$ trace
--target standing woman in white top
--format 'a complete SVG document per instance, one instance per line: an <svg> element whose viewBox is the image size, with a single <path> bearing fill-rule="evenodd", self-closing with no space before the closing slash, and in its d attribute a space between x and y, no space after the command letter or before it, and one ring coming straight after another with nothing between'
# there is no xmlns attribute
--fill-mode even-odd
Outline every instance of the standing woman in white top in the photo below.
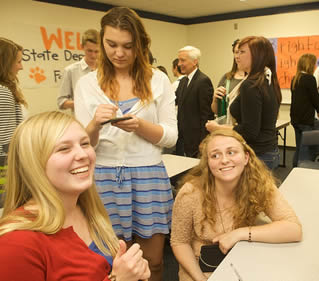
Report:
<svg viewBox="0 0 319 281"><path fill-rule="evenodd" d="M0 37L0 170L0 207L2 206L1 197L3 192L4 176L5 172L4 168L6 160L9 144L14 131L22 120L22 114L21 105L27 105L22 93L18 86L18 80L17 75L19 71L23 69L22 64L22 47L14 42L8 39Z"/></svg>
<svg viewBox="0 0 319 281"><path fill-rule="evenodd" d="M149 262L151 273L151 281L162 280L164 237L169 232L173 199L169 178L161 159L161 151L163 147L172 147L177 141L177 126L174 106L175 98L169 79L164 73L152 67L149 62L149 53L150 39L138 15L132 9L121 7L116 7L109 10L101 20L100 42L101 46L98 70L88 74L80 79L77 84L75 94L75 114L77 119L84 124L97 154L95 177L99 193L111 219L114 230L118 236L125 239L130 246L133 240L141 245L145 257ZM104 123L113 117L132 117L125 121Z"/></svg>

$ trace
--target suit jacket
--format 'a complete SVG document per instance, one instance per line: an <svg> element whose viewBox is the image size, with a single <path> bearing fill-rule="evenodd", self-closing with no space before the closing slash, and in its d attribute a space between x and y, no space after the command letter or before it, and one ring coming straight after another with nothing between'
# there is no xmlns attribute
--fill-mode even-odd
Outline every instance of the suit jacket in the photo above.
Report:
<svg viewBox="0 0 319 281"><path fill-rule="evenodd" d="M176 97L178 108L178 113L177 117L178 121L179 138L183 138L185 154L197 157L199 145L208 133L205 127L206 121L214 119L214 115L211 109L211 105L214 91L212 83L209 77L197 69L190 83L187 88L187 77L184 77L180 82L179 86L176 91Z"/></svg>

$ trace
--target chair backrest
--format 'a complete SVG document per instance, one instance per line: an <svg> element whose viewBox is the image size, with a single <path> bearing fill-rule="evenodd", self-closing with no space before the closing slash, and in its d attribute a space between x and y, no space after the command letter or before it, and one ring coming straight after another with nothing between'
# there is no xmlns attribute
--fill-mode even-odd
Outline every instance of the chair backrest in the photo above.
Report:
<svg viewBox="0 0 319 281"><path fill-rule="evenodd" d="M302 132L301 145L319 145L319 130L312 130L308 131L304 131Z"/></svg>
<svg viewBox="0 0 319 281"><path fill-rule="evenodd" d="M302 134L301 138L301 142L299 150L298 162L297 166L300 167L306 168L319 169L318 154L319 156L319 130L312 130L308 131L303 131Z"/></svg>

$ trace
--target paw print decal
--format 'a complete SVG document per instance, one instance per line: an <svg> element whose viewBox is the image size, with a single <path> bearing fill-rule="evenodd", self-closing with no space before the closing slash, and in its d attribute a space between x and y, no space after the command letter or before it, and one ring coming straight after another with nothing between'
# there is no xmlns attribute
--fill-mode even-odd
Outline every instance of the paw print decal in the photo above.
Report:
<svg viewBox="0 0 319 281"><path fill-rule="evenodd" d="M36 68L30 68L30 72L29 76L30 78L35 80L35 82L39 84L45 80L46 80L46 76L44 74L44 70L38 67L34 67Z"/></svg>

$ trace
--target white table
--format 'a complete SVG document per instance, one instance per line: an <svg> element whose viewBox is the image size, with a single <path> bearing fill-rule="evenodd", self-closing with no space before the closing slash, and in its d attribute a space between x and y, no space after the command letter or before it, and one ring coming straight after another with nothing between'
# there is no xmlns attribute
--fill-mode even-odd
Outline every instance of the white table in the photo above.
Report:
<svg viewBox="0 0 319 281"><path fill-rule="evenodd" d="M192 158L188 157L180 156L169 154L163 154L162 157L163 162L166 168L168 175L170 178L192 168L198 164L200 160L196 158Z"/></svg>
<svg viewBox="0 0 319 281"><path fill-rule="evenodd" d="M319 183L319 170L294 168L279 189L292 206L297 214L303 226L303 241L299 243L273 244L259 243L242 241L236 244L213 274L208 280L211 281L237 281L239 280L230 266L230 262L234 264L242 279L241 281L319 281Z"/></svg>
<svg viewBox="0 0 319 281"><path fill-rule="evenodd" d="M276 125L277 135L279 135L283 141L283 161L281 165L279 166L284 167L286 166L286 147L287 129L288 125L289 127L290 121L286 120L277 120ZM282 129L284 129L284 134L283 137L280 133L281 128Z"/></svg>

